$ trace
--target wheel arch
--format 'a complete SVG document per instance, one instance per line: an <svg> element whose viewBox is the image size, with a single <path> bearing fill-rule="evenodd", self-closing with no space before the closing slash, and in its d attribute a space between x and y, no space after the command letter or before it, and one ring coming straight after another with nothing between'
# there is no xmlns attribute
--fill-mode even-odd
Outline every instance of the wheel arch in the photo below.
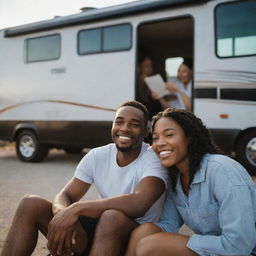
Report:
<svg viewBox="0 0 256 256"><path fill-rule="evenodd" d="M256 131L256 127L251 127L244 130L241 130L237 137L236 138L234 143L233 150L236 151L237 147L238 144L242 137L247 133L252 131Z"/></svg>
<svg viewBox="0 0 256 256"><path fill-rule="evenodd" d="M22 131L26 130L30 130L34 132L36 137L37 137L38 140L39 138L39 131L37 127L32 123L20 123L16 125L14 129L12 137L14 142L18 136Z"/></svg>
<svg viewBox="0 0 256 256"><path fill-rule="evenodd" d="M256 163L255 152L256 154L255 148L256 140L255 142L256 136L256 128L254 127L250 127L240 133L236 140L235 149L234 147L235 152L235 156L236 160L242 164L249 173L250 175L255 176L256 176Z"/></svg>

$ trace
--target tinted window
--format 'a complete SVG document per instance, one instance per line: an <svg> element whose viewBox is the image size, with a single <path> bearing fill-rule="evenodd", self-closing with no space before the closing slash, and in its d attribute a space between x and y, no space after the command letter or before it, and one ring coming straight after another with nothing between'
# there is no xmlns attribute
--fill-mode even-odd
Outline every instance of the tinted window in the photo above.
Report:
<svg viewBox="0 0 256 256"><path fill-rule="evenodd" d="M95 29L91 30L84 30L79 32L78 40L78 50L79 54L87 54L99 52L101 51L101 29Z"/></svg>
<svg viewBox="0 0 256 256"><path fill-rule="evenodd" d="M26 44L25 51L26 61L29 62L41 61L50 60L56 59L60 57L60 35L49 35L51 36L40 37L36 38L26 39L25 44Z"/></svg>
<svg viewBox="0 0 256 256"><path fill-rule="evenodd" d="M127 24L125 25L121 25L117 26L107 27L103 29L103 36L104 40L103 47L103 51L109 51L122 50L126 50L130 48L131 46L131 26Z"/></svg>
<svg viewBox="0 0 256 256"><path fill-rule="evenodd" d="M217 6L216 11L216 17L217 55L220 57L230 57L237 56L252 55L256 54L256 0L248 0L246 1L234 2Z"/></svg>
<svg viewBox="0 0 256 256"><path fill-rule="evenodd" d="M132 32L130 24L124 24L122 25L112 26L94 29L80 31L78 35L78 54L87 54L103 52L116 51L121 51L130 49L132 44Z"/></svg>

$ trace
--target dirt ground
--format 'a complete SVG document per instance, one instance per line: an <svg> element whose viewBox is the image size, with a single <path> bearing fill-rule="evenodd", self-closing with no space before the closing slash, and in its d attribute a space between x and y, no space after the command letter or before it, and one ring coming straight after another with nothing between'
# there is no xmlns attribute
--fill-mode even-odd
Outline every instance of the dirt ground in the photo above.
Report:
<svg viewBox="0 0 256 256"><path fill-rule="evenodd" d="M76 166L83 155L68 155L60 150L52 150L44 162L38 163L24 163L18 160L14 151L13 145L10 146L0 147L0 252L1 252L4 240L11 223L12 218L15 212L15 210L21 198L26 194L36 194L48 199L52 200L54 196L73 175ZM33 254L33 256L46 256L48 252L46 248L46 241L44 237L40 235L37 248ZM88 199L92 199L97 198L97 193L94 187L91 188L87 196Z"/></svg>

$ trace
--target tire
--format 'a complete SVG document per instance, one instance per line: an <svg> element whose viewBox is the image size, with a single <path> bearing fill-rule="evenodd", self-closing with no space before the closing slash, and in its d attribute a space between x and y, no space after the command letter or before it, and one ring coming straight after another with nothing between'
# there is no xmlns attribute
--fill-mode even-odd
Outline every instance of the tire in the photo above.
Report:
<svg viewBox="0 0 256 256"><path fill-rule="evenodd" d="M47 155L48 152L48 148L44 145L39 142L34 132L30 130L24 130L17 136L16 141L16 153L20 160L24 161L25 162L39 162L43 160Z"/></svg>
<svg viewBox="0 0 256 256"><path fill-rule="evenodd" d="M245 133L240 137L238 142L236 146L236 158L247 170L251 175L256 176L256 130L254 129L255 130L250 130Z"/></svg>

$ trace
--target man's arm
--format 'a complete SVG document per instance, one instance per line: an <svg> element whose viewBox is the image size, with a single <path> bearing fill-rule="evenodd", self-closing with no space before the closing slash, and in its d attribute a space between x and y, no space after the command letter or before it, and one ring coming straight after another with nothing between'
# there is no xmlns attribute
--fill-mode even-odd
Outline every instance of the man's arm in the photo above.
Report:
<svg viewBox="0 0 256 256"><path fill-rule="evenodd" d="M156 200L162 195L165 190L165 186L164 181L159 178L155 177L144 177L138 185L134 193L119 195L121 196L116 196L99 200L94 200L83 202L78 202L73 204L67 208L67 214L75 219L82 215L95 218L99 218L101 214L105 211L109 209L116 209L121 211L131 218L137 218L143 216Z"/></svg>
<svg viewBox="0 0 256 256"><path fill-rule="evenodd" d="M99 218L104 211L110 209L116 209L121 211L131 218L135 218L143 216L155 201L162 195L165 190L165 185L164 181L156 177L144 177L138 185L134 193L126 194L99 200L94 200L82 202L76 202L58 212L50 224L48 238L51 242L51 252L57 252L61 253L63 249L66 235L68 234L78 219L79 216L84 215L90 217ZM83 195L82 194L71 191L74 193L69 193L69 197L70 202L74 202ZM59 199L60 205L56 204L56 209L60 209L64 204ZM66 187L65 191L70 191ZM79 180L77 180L77 181L79 185ZM76 182L72 182L74 185Z"/></svg>
<svg viewBox="0 0 256 256"><path fill-rule="evenodd" d="M52 255L60 255L63 253L63 249L70 253L71 253L72 243L73 236L76 228L72 225L68 226L68 229L59 232L58 228L61 224L62 220L65 215L66 210L65 209L73 203L79 201L84 194L89 190L90 184L81 181L77 178L73 177L62 190L58 193L53 201L52 209L54 216L48 227L48 233L47 237L48 241L48 249L51 251Z"/></svg>
<svg viewBox="0 0 256 256"><path fill-rule="evenodd" d="M59 231L62 227L64 230L75 223L77 221L78 217L82 215L95 218L99 218L101 214L105 211L109 209L116 209L121 211L131 218L137 218L143 216L156 200L162 195L165 190L165 186L164 181L159 178L155 177L144 177L138 185L134 193L126 194L98 200L93 200L82 202L76 202L65 208L64 204L66 203L64 197L62 196L57 197L57 203L55 203L55 211L62 209L61 214L57 214L58 216L58 224L55 221L55 224L60 225ZM74 194L76 199L80 198L82 194ZM72 201L72 196L71 198L68 199ZM74 184L77 182L71 182Z"/></svg>
<svg viewBox="0 0 256 256"><path fill-rule="evenodd" d="M86 193L90 187L91 184L86 183L74 177L66 184L66 185L55 197L53 201L52 208L53 213L54 215L60 210L64 209L69 206L75 202L79 201Z"/></svg>

